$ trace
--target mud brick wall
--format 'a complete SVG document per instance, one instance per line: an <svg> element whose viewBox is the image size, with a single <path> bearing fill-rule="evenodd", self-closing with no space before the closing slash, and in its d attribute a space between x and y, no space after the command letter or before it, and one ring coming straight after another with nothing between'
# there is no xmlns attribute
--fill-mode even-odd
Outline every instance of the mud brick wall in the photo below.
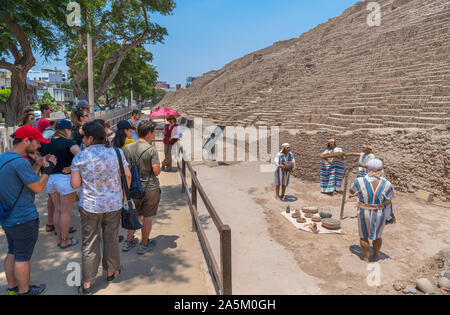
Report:
<svg viewBox="0 0 450 315"><path fill-rule="evenodd" d="M450 124L445 127L428 130L408 129L388 130L384 129L376 131L358 130L337 135L330 132L308 132L302 131L295 134L283 131L280 136L280 143L286 142L290 143L297 162L298 168L294 176L319 183L320 154L325 150L328 139L334 137L338 145L343 148L345 152L360 152L363 143L366 139L371 142L375 150L375 155L385 160L385 172L388 178L394 185L397 191L413 193L420 189L432 192L441 200L450 200ZM351 165L357 158L348 158L345 163Z"/></svg>

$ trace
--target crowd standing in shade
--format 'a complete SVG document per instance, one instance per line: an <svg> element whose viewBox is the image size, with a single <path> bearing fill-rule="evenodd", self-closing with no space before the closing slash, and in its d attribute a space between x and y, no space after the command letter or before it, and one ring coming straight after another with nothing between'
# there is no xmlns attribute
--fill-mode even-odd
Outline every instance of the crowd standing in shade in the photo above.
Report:
<svg viewBox="0 0 450 315"><path fill-rule="evenodd" d="M152 226L152 219L157 213L161 192L158 176L162 173L157 149L150 143L154 140L156 124L150 121L141 122L142 112L134 109L131 119L118 122L113 141L107 138L114 135L108 122L100 119L89 122L89 103L83 99L77 104L72 113L70 121L64 112L54 112L50 105L41 105L42 117L34 129L33 124L34 112L31 108L24 111L22 126L14 134L14 146L10 151L0 155L0 180L5 181L8 177L8 185L4 184L0 189L0 199L1 209L12 209L11 213L2 211L1 224L6 234L8 242L8 255L5 261L5 270L8 281L7 295L21 294L40 295L46 291L46 285L35 286L29 285L30 269L30 260L38 238L39 222L39 215L34 204L34 196L45 188L49 196L47 204L48 210L48 221L45 228L46 232L55 232L57 239L56 245L62 250L79 244L77 240L68 235L77 231L70 225L70 215L74 202L78 198L81 223L82 282L77 293L85 295L92 293L92 284L97 275L100 262L107 274L105 279L109 282L114 281L120 276L123 269L120 263L119 228L124 196L120 173L118 156L120 156L127 187L131 182L131 174L129 164L134 163L139 173L137 180L141 183L144 193L143 198L134 200L138 214L143 222L142 229L142 241L135 238L135 231L129 231L122 248L125 253L140 243L137 253L141 255L152 249L156 243L150 237Z"/></svg>

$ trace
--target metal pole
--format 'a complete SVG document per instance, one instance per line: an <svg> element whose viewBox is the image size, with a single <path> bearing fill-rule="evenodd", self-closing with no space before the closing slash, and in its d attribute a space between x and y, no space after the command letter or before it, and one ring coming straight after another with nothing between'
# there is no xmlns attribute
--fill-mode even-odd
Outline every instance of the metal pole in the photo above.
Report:
<svg viewBox="0 0 450 315"><path fill-rule="evenodd" d="M94 92L93 71L93 66L92 45L92 40L89 33L87 33L87 48L88 68L88 95L89 99L90 111L92 113L94 113Z"/></svg>

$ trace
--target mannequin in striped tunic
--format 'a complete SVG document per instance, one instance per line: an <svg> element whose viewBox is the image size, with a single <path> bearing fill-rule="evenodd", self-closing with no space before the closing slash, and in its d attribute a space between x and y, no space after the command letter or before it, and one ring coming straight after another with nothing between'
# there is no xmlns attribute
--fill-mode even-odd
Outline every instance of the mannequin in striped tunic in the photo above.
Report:
<svg viewBox="0 0 450 315"><path fill-rule="evenodd" d="M345 169L344 158L345 154L341 148L337 147L335 139L328 140L327 149L320 155L321 159L320 174L320 182L321 192L324 193L336 195L342 192L342 182L344 177Z"/></svg>
<svg viewBox="0 0 450 315"><path fill-rule="evenodd" d="M378 259L382 244L382 235L386 222L386 216L391 214L392 200L394 197L394 189L391 183L384 177L382 172L383 168L383 162L377 159L372 159L367 165L369 172L365 177L359 177L355 179L354 184L357 190L359 201L357 210L358 224L358 228L360 240L360 244L363 252L363 260L369 263L370 249L370 245L369 241L373 241L373 260Z"/></svg>
<svg viewBox="0 0 450 315"><path fill-rule="evenodd" d="M291 151L290 153L290 144L286 143L282 145L282 150L275 156L274 162L277 166L274 175L274 183L276 187L276 192L275 199L280 200L284 200L285 194L286 189L289 184L290 177L290 173L295 170L296 166L294 157ZM285 170L288 162L293 164L292 170ZM281 196L279 195L280 191L280 185L282 188Z"/></svg>
<svg viewBox="0 0 450 315"><path fill-rule="evenodd" d="M359 157L357 177L363 177L367 175L368 174L367 165L367 164L370 160L375 159L374 151L372 145L367 141L363 144L362 153L346 153L346 157Z"/></svg>

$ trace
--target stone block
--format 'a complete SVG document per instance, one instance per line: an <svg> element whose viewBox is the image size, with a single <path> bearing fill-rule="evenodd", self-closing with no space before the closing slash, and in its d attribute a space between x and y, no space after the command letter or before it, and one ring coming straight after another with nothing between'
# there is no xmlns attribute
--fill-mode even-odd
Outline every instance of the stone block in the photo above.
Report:
<svg viewBox="0 0 450 315"><path fill-rule="evenodd" d="M423 200L427 202L432 202L434 197L433 193L428 192L421 190L419 190L416 195L417 198L421 200Z"/></svg>

